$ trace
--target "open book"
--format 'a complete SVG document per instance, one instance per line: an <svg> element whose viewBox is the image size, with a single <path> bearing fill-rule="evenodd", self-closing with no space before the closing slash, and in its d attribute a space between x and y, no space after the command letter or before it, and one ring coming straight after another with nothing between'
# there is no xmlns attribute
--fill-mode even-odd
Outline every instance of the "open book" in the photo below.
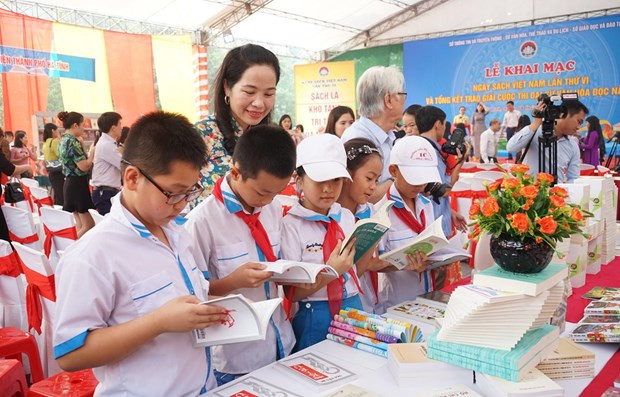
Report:
<svg viewBox="0 0 620 397"><path fill-rule="evenodd" d="M414 254L418 251L429 255L448 245L448 241L443 232L441 224L443 216L439 216L431 225L427 226L425 230L417 236L409 243L386 253L380 255L380 259L387 261L398 269L404 269L409 263L406 255Z"/></svg>
<svg viewBox="0 0 620 397"><path fill-rule="evenodd" d="M278 298L257 302L251 302L241 295L236 294L200 303L202 304L219 306L225 308L228 314L227 319L217 325L206 328L193 331L194 346L199 347L244 342L265 339L271 316L283 300Z"/></svg>
<svg viewBox="0 0 620 397"><path fill-rule="evenodd" d="M342 251L354 237L355 239L355 251L354 264L365 254L376 245L383 236L389 229L391 225L388 212L389 208L393 205L394 201L387 200L375 213L371 218L363 219L356 222L354 230L344 239L342 246Z"/></svg>
<svg viewBox="0 0 620 397"><path fill-rule="evenodd" d="M471 255L467 251L462 248L461 242L457 235L456 236L448 240L448 244L428 256L428 259L432 261L428 266L427 270L432 269L471 258Z"/></svg>
<svg viewBox="0 0 620 397"><path fill-rule="evenodd" d="M264 271L276 273L272 276L271 281L285 283L314 283L318 274L320 273L328 277L338 278L338 274L337 271L328 265L310 263L285 260L278 260L275 262L258 262L268 267Z"/></svg>

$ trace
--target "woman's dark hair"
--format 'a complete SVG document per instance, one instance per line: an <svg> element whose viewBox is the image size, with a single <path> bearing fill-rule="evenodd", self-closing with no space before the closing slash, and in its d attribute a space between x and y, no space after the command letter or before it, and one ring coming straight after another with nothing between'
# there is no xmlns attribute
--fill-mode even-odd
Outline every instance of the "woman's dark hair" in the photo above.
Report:
<svg viewBox="0 0 620 397"><path fill-rule="evenodd" d="M413 104L406 108L403 114L407 114L412 116L415 117L418 111L418 110L422 108L422 106L418 104Z"/></svg>
<svg viewBox="0 0 620 397"><path fill-rule="evenodd" d="M53 131L58 129L56 128L58 128L55 124L51 123L48 123L44 125L43 142L47 141L47 139L52 138L53 138Z"/></svg>
<svg viewBox="0 0 620 397"><path fill-rule="evenodd" d="M280 117L278 125L283 128L282 124L284 120L289 119L291 122L291 127L292 125L292 119L290 115L286 114L285 114Z"/></svg>
<svg viewBox="0 0 620 397"><path fill-rule="evenodd" d="M516 128L517 131L519 131L525 127L531 124L531 121L528 115L521 115L518 120L518 124Z"/></svg>
<svg viewBox="0 0 620 397"><path fill-rule="evenodd" d="M58 113L57 117L63 122L63 128L68 129L70 129L74 124L78 124L78 125L83 122L84 118L85 117L81 114L76 112L67 112L63 111L59 113Z"/></svg>
<svg viewBox="0 0 620 397"><path fill-rule="evenodd" d="M232 124L232 116L229 105L226 100L225 87L232 88L241 78L244 72L249 68L256 65L264 65L271 66L274 70L276 77L276 85L279 81L280 75L280 69L279 62L276 56L270 51L261 46L253 44L246 44L246 45L234 48L227 53L221 65L217 74L213 96L214 98L214 110L217 124L224 138L224 146L227 151L232 154L237 140ZM271 124L271 112L258 124Z"/></svg>
<svg viewBox="0 0 620 397"><path fill-rule="evenodd" d="M298 127L302 133L304 132L304 128L302 124L297 124L295 128L297 129Z"/></svg>
<svg viewBox="0 0 620 397"><path fill-rule="evenodd" d="M327 124L325 129L325 133L327 133L335 135L335 126L337 122L341 116L347 113L351 115L355 121L355 115L352 109L346 106L342 106L337 106L330 111L327 121Z"/></svg>
<svg viewBox="0 0 620 397"><path fill-rule="evenodd" d="M25 136L26 136L26 132L22 130L17 130L15 133L14 147L18 147L20 148L24 147L23 141L22 141Z"/></svg>
<svg viewBox="0 0 620 397"><path fill-rule="evenodd" d="M353 172L360 168L374 155L378 156L381 160L381 156L377 149L376 145L370 140L363 138L356 138L348 141L344 144L345 151L347 154L347 169Z"/></svg>
<svg viewBox="0 0 620 397"><path fill-rule="evenodd" d="M585 139L589 138L592 131L596 131L598 132L599 142L599 147L602 141L604 144L604 140L603 133L599 118L595 116L589 116L586 120L589 124L589 130L587 134L587 138Z"/></svg>

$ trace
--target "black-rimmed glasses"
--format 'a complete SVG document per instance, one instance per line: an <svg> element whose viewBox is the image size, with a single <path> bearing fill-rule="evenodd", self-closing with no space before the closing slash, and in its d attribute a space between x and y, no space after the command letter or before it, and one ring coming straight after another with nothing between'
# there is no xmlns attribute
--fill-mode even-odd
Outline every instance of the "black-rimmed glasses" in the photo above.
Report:
<svg viewBox="0 0 620 397"><path fill-rule="evenodd" d="M157 183L154 181L155 180L138 167L132 164L128 160L122 159L121 162L126 165L133 166L139 170L141 174L163 194L167 197L166 204L173 205L177 204L184 200L188 202L192 201L199 197L204 190L198 183L195 185L193 190L187 193L172 193L165 190Z"/></svg>

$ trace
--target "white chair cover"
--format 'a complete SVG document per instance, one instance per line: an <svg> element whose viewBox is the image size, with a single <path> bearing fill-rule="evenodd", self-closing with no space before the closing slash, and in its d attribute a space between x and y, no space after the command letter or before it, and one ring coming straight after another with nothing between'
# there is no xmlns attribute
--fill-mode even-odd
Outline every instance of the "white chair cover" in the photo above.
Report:
<svg viewBox="0 0 620 397"><path fill-rule="evenodd" d="M93 209L89 209L88 211L93 219L96 225L101 222L104 218L104 216L100 214L97 210Z"/></svg>
<svg viewBox="0 0 620 397"><path fill-rule="evenodd" d="M43 225L52 231L56 231L68 228L75 227L76 223L73 214L66 211L60 210L50 207L43 207L41 210L41 217ZM50 256L50 262L53 264L54 268L59 259L57 252L59 250L66 250L69 246L75 242L75 240L68 238L53 236L52 239L52 248Z"/></svg>
<svg viewBox="0 0 620 397"><path fill-rule="evenodd" d="M22 184L31 188L33 187L37 187L38 188L40 186L37 180L30 178L21 178L21 182Z"/></svg>
<svg viewBox="0 0 620 397"><path fill-rule="evenodd" d="M16 327L26 332L28 325L26 310L25 299L26 282L24 276L13 277L5 275L0 275L0 327ZM10 244L4 240L0 240L0 257L4 257L12 254L13 250Z"/></svg>
<svg viewBox="0 0 620 397"><path fill-rule="evenodd" d="M2 205L2 209L9 231L19 238L26 238L37 234L37 240L24 245L39 251L42 247L42 242L39 237L37 229L35 226L32 215L29 209L27 210L21 208L13 207L6 205Z"/></svg>

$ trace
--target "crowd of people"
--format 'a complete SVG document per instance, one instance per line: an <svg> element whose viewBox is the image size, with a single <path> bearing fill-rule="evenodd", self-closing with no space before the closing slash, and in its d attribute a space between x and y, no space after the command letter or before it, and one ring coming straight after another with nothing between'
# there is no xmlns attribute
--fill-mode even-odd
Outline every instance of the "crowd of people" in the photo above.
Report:
<svg viewBox="0 0 620 397"><path fill-rule="evenodd" d="M228 51L218 72L213 92L214 114L192 125L185 117L161 111L142 116L127 133L119 113L105 112L98 120L101 138L87 150L84 143L84 116L75 112L60 112L64 135L53 123L45 126L42 148L56 203L75 215L79 239L61 256L56 275L57 298L54 329L54 351L60 367L69 371L93 367L100 382L97 394L197 395L325 339L330 322L341 308L350 307L381 314L390 306L459 280L460 263L427 271L429 259L421 252L408 256L409 266L399 271L377 255L409 243L437 218L442 217L442 230L448 238L468 228L464 217L450 208L450 190L468 156L490 163L498 160L497 134L506 132L508 153L525 152L519 157L536 173L538 162L536 136L540 135L544 104L537 103L531 123L508 102L505 117L485 122L490 109L480 102L469 119L463 106L452 120L454 127L470 130L473 138L454 154L445 153L441 146L451 138L452 129L444 111L434 106L406 106L405 76L395 67L372 66L361 75L357 87L359 111L337 105L329 115L324 133L306 137L302 124L294 127L290 115L282 115L277 125L271 119L280 72L278 59L270 50L251 43ZM189 331L219 324L228 316L224 308L199 302L232 293L241 294L254 302L284 296L286 304L274 312L265 340L194 349ZM589 111L580 101L566 102L566 113L557 121L558 181L570 181L577 176L582 148L585 162L599 162L600 123L594 115L587 119L588 135L580 144L574 137ZM357 220L368 218L388 199L394 203L388 212L392 226L376 246L354 264L355 245L341 246ZM337 280L320 275L313 284L276 285L262 263L280 259L327 264L339 272ZM29 162L36 154L19 131L6 153L4 141L0 141L0 172L13 176L28 176ZM298 202L283 215L282 205L274 198L291 184L292 179ZM106 218L96 228L88 210L95 208Z"/></svg>

